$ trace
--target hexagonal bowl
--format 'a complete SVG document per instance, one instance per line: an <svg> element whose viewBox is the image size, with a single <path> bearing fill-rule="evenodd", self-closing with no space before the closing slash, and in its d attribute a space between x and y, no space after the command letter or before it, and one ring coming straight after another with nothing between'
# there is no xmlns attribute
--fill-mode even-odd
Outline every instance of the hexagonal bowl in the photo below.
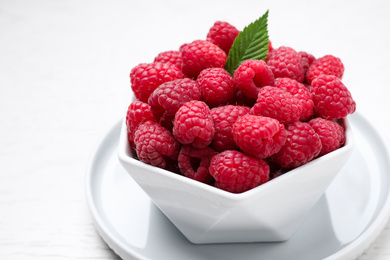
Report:
<svg viewBox="0 0 390 260"><path fill-rule="evenodd" d="M302 166L292 170L264 184L243 193L234 194L165 170L148 165L135 158L134 153L128 144L125 120L123 121L118 150L118 155L120 163L129 174L151 199L156 206L161 210L189 241L196 244L217 243L271 242L288 240L294 233L317 202L350 156L354 144L352 132L347 119L342 119L346 132L346 142L344 146L328 154L318 158Z"/></svg>

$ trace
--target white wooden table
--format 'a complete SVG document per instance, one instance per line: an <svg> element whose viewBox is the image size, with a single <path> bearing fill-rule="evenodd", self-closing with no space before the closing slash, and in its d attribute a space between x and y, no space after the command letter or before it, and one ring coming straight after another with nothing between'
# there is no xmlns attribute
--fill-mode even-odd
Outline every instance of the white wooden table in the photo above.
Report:
<svg viewBox="0 0 390 260"><path fill-rule="evenodd" d="M130 87L128 75L131 68L141 62L150 62L159 52L177 48L183 43L205 37L210 26L217 20L227 21L241 29L270 9L269 25L270 37L275 47L283 45L310 52L318 57L327 54L334 54L342 59L346 68L344 82L350 89L361 113L369 117L390 139L390 124L388 119L390 90L390 33L390 3L386 1L329 1L322 3L311 1L231 1L144 1L106 0L90 1L2 0L0 4L0 228L0 259L119 259L102 240L95 229L85 198L85 171L91 152L106 130L121 118L129 103ZM379 260L390 259L390 222L378 238L358 260Z"/></svg>

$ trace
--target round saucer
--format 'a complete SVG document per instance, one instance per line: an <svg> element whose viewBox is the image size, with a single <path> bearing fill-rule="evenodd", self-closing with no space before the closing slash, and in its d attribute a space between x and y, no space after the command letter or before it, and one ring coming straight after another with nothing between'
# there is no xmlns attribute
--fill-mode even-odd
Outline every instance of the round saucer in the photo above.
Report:
<svg viewBox="0 0 390 260"><path fill-rule="evenodd" d="M390 212L390 170L389 155L385 142L381 136L367 120L359 113L349 116L355 142L355 147L351 157L292 238L285 242L267 243L218 244L198 245L190 243L151 201L141 189L122 168L117 157L117 149L120 131L121 120L104 136L94 152L88 166L86 185L88 204L98 232L109 246L123 259L156 259L161 260L190 259L213 259L217 260L238 259L244 260L255 259L311 259L354 259L363 253L376 238L387 222Z"/></svg>

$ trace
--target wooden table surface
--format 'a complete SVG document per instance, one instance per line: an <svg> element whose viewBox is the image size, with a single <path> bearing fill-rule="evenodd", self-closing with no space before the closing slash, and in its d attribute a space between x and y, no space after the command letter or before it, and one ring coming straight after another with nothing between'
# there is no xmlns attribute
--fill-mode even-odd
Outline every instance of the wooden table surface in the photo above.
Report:
<svg viewBox="0 0 390 260"><path fill-rule="evenodd" d="M390 1L273 1L269 4L265 1L183 1L67 0L50 1L2 0L0 4L0 249L0 259L119 259L104 242L95 229L88 207L85 194L85 180L87 163L94 148L106 131L123 116L130 99L130 85L128 76L131 68L142 62L151 62L159 52L178 48L183 43L198 39L204 39L210 26L217 20L226 20L240 29L256 19L269 9L269 33L274 46L288 46L320 56L332 54L341 58L346 68L343 81L351 91L358 106L358 111L370 118L389 139L390 55L389 47ZM390 223L388 223L377 239L358 260L379 260L390 259Z"/></svg>

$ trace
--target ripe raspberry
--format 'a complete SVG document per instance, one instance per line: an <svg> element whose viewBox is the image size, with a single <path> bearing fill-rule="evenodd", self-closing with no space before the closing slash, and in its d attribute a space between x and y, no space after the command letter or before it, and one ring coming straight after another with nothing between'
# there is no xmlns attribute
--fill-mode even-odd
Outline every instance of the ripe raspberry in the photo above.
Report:
<svg viewBox="0 0 390 260"><path fill-rule="evenodd" d="M221 48L227 54L228 54L235 39L239 33L239 31L235 27L228 23L223 21L218 21L214 23L214 24L210 29L207 35L207 40L211 42Z"/></svg>
<svg viewBox="0 0 390 260"><path fill-rule="evenodd" d="M150 96L148 100L149 105L151 106L151 110L156 120L163 126L170 130L173 128L173 123L175 114L179 108L187 102L193 100L200 100L201 96L200 86L194 81L190 79L186 78L184 79L179 79L167 82L162 84L157 88L153 92Z"/></svg>
<svg viewBox="0 0 390 260"><path fill-rule="evenodd" d="M182 174L187 177L205 183L210 183L213 179L209 172L209 168L211 159L216 153L213 149L207 146L199 149L195 148L191 145L183 145L180 151L178 158L178 165Z"/></svg>
<svg viewBox="0 0 390 260"><path fill-rule="evenodd" d="M278 120L266 117L251 115L244 115L236 120L232 128L233 137L236 143L241 150L249 155L259 158L265 158L278 152L286 140L286 131L283 124L281 124Z"/></svg>
<svg viewBox="0 0 390 260"><path fill-rule="evenodd" d="M268 181L270 172L269 167L266 162L261 159L255 158L234 150L227 150L212 157L209 169L210 173L216 181L215 186L218 188L234 193L239 193L244 192L260 185Z"/></svg>
<svg viewBox="0 0 390 260"><path fill-rule="evenodd" d="M300 118L301 121L305 121L311 117L313 113L313 109L314 105L313 100L312 102L310 91L306 88L304 84L300 83L293 79L287 78L279 78L275 79L275 87L282 89L288 92L292 95L299 100L302 105L302 115Z"/></svg>
<svg viewBox="0 0 390 260"><path fill-rule="evenodd" d="M203 69L215 67L224 68L227 56L225 52L217 46L209 41L201 40L196 40L187 45L182 51L182 57L183 61L182 66L182 70L184 74L191 78L196 78Z"/></svg>
<svg viewBox="0 0 390 260"><path fill-rule="evenodd" d="M302 115L302 103L290 93L280 88L272 87L267 86L261 89L258 95L257 103L253 106L250 112L251 115L256 115L260 116L269 117L276 119L281 123L286 124L292 123L298 121Z"/></svg>
<svg viewBox="0 0 390 260"><path fill-rule="evenodd" d="M264 61L260 60L247 60L240 65L236 70L234 74L234 80L235 78L237 88L243 92L248 98L256 99L259 91L262 87L267 86L274 86L274 76L271 70Z"/></svg>
<svg viewBox="0 0 390 260"><path fill-rule="evenodd" d="M296 122L291 124L286 127L287 133L287 139L285 143L278 153L272 156L270 159L284 168L288 169L292 169L300 166L308 162L317 157L320 152L322 147L320 137L308 123L300 122Z"/></svg>
<svg viewBox="0 0 390 260"><path fill-rule="evenodd" d="M182 52L173 50L171 51L167 51L160 53L155 57L154 62L167 63L174 65L180 70L181 70L182 60L181 53Z"/></svg>
<svg viewBox="0 0 390 260"><path fill-rule="evenodd" d="M210 68L202 71L199 75L196 80L200 87L202 95L202 99L205 103L211 107L214 107L227 104L231 100L235 97L237 90L234 80L229 73L222 68Z"/></svg>
<svg viewBox="0 0 390 260"><path fill-rule="evenodd" d="M337 119L345 117L349 114L355 113L356 108L356 104L351 95L351 94L344 84L342 83L340 79L335 76L331 75L323 75L325 74L319 76L314 79L311 85L311 91L312 97L314 104L315 112L322 117L330 120Z"/></svg>
<svg viewBox="0 0 390 260"><path fill-rule="evenodd" d="M276 78L285 77L291 78L296 80L299 82L304 82L304 72L303 67L301 61L301 56L293 49L289 47L283 47L283 46L273 50L267 58L266 61L271 70Z"/></svg>
<svg viewBox="0 0 390 260"><path fill-rule="evenodd" d="M232 128L234 124L238 118L249 113L250 108L243 106L225 105L227 106L222 106L211 109L211 114L214 122L215 132L214 138L212 144L215 150L220 152L226 150L233 150L238 148L238 147L234 140L232 133Z"/></svg>
<svg viewBox="0 0 390 260"><path fill-rule="evenodd" d="M143 162L157 167L163 168L167 168L167 161L177 159L180 147L179 143L174 139L170 131L166 129L159 124L150 120L139 126L137 131L135 132L134 139L135 147L138 158Z"/></svg>
<svg viewBox="0 0 390 260"><path fill-rule="evenodd" d="M134 101L129 105L126 116L126 122L128 137L129 142L131 146L134 146L134 135L138 127L143 123L149 120L154 121L155 121L149 105L146 103L139 101Z"/></svg>
<svg viewBox="0 0 390 260"><path fill-rule="evenodd" d="M306 75L306 80L310 85L314 79L318 76L323 74L336 76L337 78L342 79L342 78L344 71L344 66L340 59L334 56L330 55L327 55L322 57L315 60L308 69Z"/></svg>
<svg viewBox="0 0 390 260"><path fill-rule="evenodd" d="M301 59L302 67L303 65L304 74L305 76L307 71L310 66L316 59L312 54L302 51L298 52L299 56L300 54Z"/></svg>
<svg viewBox="0 0 390 260"><path fill-rule="evenodd" d="M321 118L314 118L308 122L310 125L319 136L322 144L322 148L319 154L321 156L331 152L337 149L342 146L345 142L345 134L344 130L342 126L336 122L328 120Z"/></svg>
<svg viewBox="0 0 390 260"><path fill-rule="evenodd" d="M131 87L133 91L136 98L143 102L147 102L150 95L157 87L163 83L176 79L183 78L183 73L177 68L174 65L161 63L143 63L138 65L131 70L130 75Z"/></svg>
<svg viewBox="0 0 390 260"><path fill-rule="evenodd" d="M193 100L183 105L177 112L175 116L174 122L173 133L177 141L183 144L188 144L192 143L195 148L202 148L207 146L211 143L214 136L214 126L213 121L209 107L205 103L201 101Z"/></svg>

